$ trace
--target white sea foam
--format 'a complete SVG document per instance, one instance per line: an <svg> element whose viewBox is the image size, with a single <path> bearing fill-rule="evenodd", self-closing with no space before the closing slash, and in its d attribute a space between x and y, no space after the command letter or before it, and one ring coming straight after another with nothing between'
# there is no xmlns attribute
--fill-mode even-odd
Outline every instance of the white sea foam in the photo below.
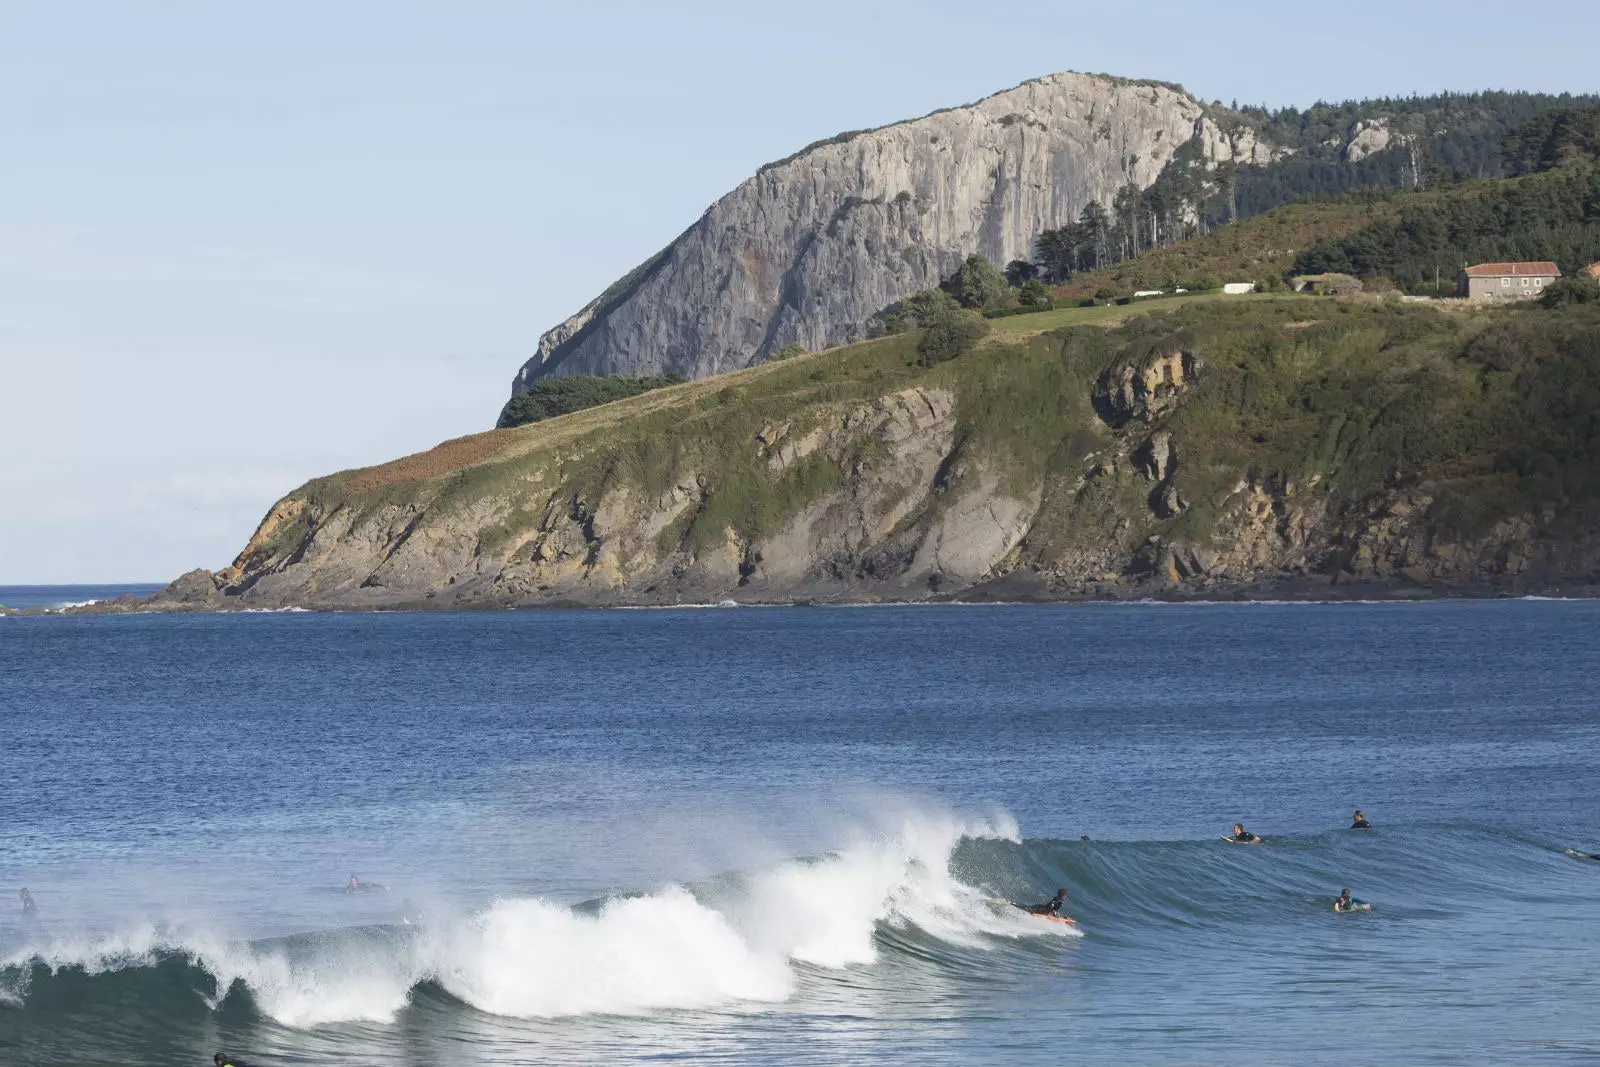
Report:
<svg viewBox="0 0 1600 1067"><path fill-rule="evenodd" d="M971 825L947 818L911 817L892 832L861 833L846 847L820 858L788 861L697 893L680 886L608 902L592 915L539 899L503 899L470 918L435 920L419 928L335 932L270 942L237 942L203 933L164 931L148 924L108 939L59 941L0 961L0 969L14 976L32 961L95 972L151 965L164 956L181 952L216 977L215 1008L240 980L263 1012L289 1027L307 1027L342 1021L392 1022L419 982L431 980L474 1008L497 1015L537 1018L767 1004L789 999L800 980L795 964L830 970L870 965L876 958L878 926L914 927L948 942L981 947L987 938L1070 934L1069 928L996 912L979 890L949 875L950 854L963 837L1018 838L1014 822ZM0 995L22 998L26 989L10 988Z"/></svg>

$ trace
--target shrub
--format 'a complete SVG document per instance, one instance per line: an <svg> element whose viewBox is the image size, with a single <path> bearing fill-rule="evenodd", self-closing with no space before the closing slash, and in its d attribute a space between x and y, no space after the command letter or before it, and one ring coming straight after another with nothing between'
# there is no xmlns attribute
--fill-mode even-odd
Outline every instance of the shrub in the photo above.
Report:
<svg viewBox="0 0 1600 1067"><path fill-rule="evenodd" d="M925 327L917 348L922 365L928 366L954 359L968 352L990 329L988 322L972 311L957 308L942 310Z"/></svg>
<svg viewBox="0 0 1600 1067"><path fill-rule="evenodd" d="M670 374L662 376L632 376L628 375L590 376L579 375L538 380L525 392L513 396L504 407L497 422L497 428L509 428L534 423L625 398L685 381L681 375Z"/></svg>
<svg viewBox="0 0 1600 1067"><path fill-rule="evenodd" d="M1028 281L1038 278L1039 268L1034 264L1024 260L1013 260L1006 267L1004 273L1006 281L1012 286L1020 288Z"/></svg>
<svg viewBox="0 0 1600 1067"><path fill-rule="evenodd" d="M1096 290L1093 295L1093 299L1098 302L1106 302L1115 300L1118 295L1117 291L1107 286L1102 286Z"/></svg>
<svg viewBox="0 0 1600 1067"><path fill-rule="evenodd" d="M808 354L809 350L804 346L798 343L790 343L775 350L769 356L769 361L779 361L802 355Z"/></svg>
<svg viewBox="0 0 1600 1067"><path fill-rule="evenodd" d="M925 327L943 312L957 310L960 306L951 295L941 289L928 289L909 295L883 316L887 332L900 333Z"/></svg>
<svg viewBox="0 0 1600 1067"><path fill-rule="evenodd" d="M1287 286L1281 275L1273 274L1256 281L1256 288L1258 292L1267 293L1285 292Z"/></svg>
<svg viewBox="0 0 1600 1067"><path fill-rule="evenodd" d="M1600 302L1600 280L1585 273L1576 276L1559 279L1546 288L1540 299L1540 303L1547 309L1556 309L1572 305L1595 303Z"/></svg>
<svg viewBox="0 0 1600 1067"><path fill-rule="evenodd" d="M944 288L964 307L977 310L991 309L1003 305L1009 297L1009 286L1006 280L985 257L978 253L968 257L961 267L944 283Z"/></svg>
<svg viewBox="0 0 1600 1067"><path fill-rule="evenodd" d="M1018 303L1025 308L1042 309L1049 309L1054 306L1049 288L1045 283L1036 278L1029 278L1022 283L1019 289Z"/></svg>

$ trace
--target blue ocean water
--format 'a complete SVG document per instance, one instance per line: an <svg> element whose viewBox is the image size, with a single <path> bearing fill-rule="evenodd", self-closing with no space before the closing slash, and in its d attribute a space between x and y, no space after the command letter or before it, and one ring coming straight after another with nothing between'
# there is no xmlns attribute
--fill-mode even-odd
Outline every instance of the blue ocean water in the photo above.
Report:
<svg viewBox="0 0 1600 1067"><path fill-rule="evenodd" d="M965 607L23 618L0 621L0 886L0 1063L200 1064L218 1047L260 1064L884 1063L1041 1064L1536 1064L1600 1062L1600 865L1562 851L1600 852L1600 602ZM1041 900L1065 886L1076 931L1027 916L1003 902ZM1330 903L1343 885L1375 904L1371 914L1334 915ZM1218 841L1239 820L1266 839L1259 847ZM25 918L14 894L25 885L39 906ZM1376 828L1345 829L1359 806Z"/></svg>
<svg viewBox="0 0 1600 1067"><path fill-rule="evenodd" d="M0 585L0 606L18 610L29 608L46 608L55 610L102 600L112 600L124 595L139 597L146 596L162 588L161 583L124 583L120 584L81 585Z"/></svg>

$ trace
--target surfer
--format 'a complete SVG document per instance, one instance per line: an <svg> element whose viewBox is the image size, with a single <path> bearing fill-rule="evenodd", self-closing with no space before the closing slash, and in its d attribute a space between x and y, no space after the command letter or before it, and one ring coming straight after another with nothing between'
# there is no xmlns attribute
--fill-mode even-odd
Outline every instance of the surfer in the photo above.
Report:
<svg viewBox="0 0 1600 1067"><path fill-rule="evenodd" d="M1371 829L1370 824L1364 815L1363 811L1358 809L1354 813L1351 829Z"/></svg>
<svg viewBox="0 0 1600 1067"><path fill-rule="evenodd" d="M1371 911L1371 904L1357 898L1353 898L1350 889L1347 887L1342 889L1341 893L1334 903L1333 910L1337 913L1342 913L1356 911Z"/></svg>
<svg viewBox="0 0 1600 1067"><path fill-rule="evenodd" d="M1256 844L1263 843L1262 838L1247 831L1242 823L1236 823L1233 827L1233 833L1231 839L1234 843Z"/></svg>
<svg viewBox="0 0 1600 1067"><path fill-rule="evenodd" d="M1054 897L1044 903L1031 906L1017 904L1017 906L1034 915L1059 916L1068 896L1067 890L1063 888L1058 890Z"/></svg>
<svg viewBox="0 0 1600 1067"><path fill-rule="evenodd" d="M390 886L373 883L362 883L356 874L352 873L344 891L348 894L360 893L370 890L390 891Z"/></svg>
<svg viewBox="0 0 1600 1067"><path fill-rule="evenodd" d="M38 912L38 907L28 888L24 887L20 889L20 896L22 908L24 916L35 916Z"/></svg>
<svg viewBox="0 0 1600 1067"><path fill-rule="evenodd" d="M213 1057L213 1062L216 1067L247 1067L242 1062L235 1059L222 1052L216 1052Z"/></svg>

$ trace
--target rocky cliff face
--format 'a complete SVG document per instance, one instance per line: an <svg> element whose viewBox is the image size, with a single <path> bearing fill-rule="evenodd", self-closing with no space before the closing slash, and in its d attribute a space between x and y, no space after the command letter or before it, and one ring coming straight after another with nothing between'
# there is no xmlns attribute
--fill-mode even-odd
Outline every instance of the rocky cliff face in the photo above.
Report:
<svg viewBox="0 0 1600 1067"><path fill-rule="evenodd" d="M315 480L277 503L230 568L186 575L148 604L96 608L348 608L870 600L1390 595L1508 592L1593 592L1600 569L1600 509L1573 495L1588 461L1562 451L1600 387L1586 355L1600 342L1600 319L1540 319L1303 298L1244 297L1126 323L991 340L967 356L929 369L915 359L915 337L899 336L674 387L530 426L467 437L386 465ZM1520 483L1497 456L1541 455ZM1565 406L1540 415L1544 377Z"/></svg>
<svg viewBox="0 0 1600 1067"><path fill-rule="evenodd" d="M868 132L843 135L770 165L717 202L679 239L541 339L536 355L517 373L513 391L547 375L676 372L694 379L748 366L786 343L816 350L861 339L868 317L911 293L936 284L974 251L999 264L1030 256L1038 232L1073 221L1091 199L1109 204L1117 189L1131 182L1143 189L1152 184L1180 146L1197 137L1208 157L1257 162L1272 155L1252 134L1225 137L1190 96L1168 87L1069 73L1038 79L978 102Z"/></svg>

